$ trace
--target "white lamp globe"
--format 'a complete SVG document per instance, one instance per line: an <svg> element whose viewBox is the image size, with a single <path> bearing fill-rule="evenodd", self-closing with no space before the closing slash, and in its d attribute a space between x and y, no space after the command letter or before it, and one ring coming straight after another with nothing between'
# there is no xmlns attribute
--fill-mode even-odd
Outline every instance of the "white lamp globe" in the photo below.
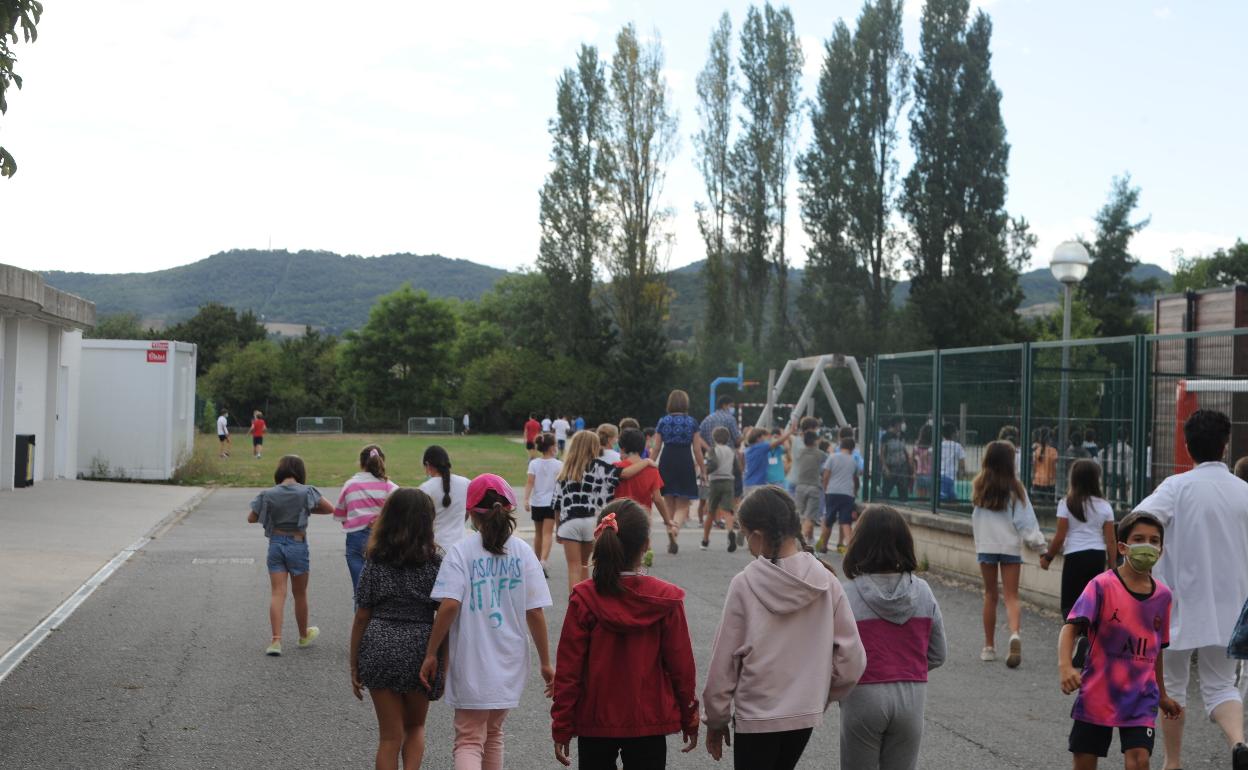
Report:
<svg viewBox="0 0 1248 770"><path fill-rule="evenodd" d="M1055 248L1050 266L1052 274L1056 279L1064 284L1077 284L1086 276L1089 268L1090 260L1088 252L1084 246L1077 241L1064 241Z"/></svg>

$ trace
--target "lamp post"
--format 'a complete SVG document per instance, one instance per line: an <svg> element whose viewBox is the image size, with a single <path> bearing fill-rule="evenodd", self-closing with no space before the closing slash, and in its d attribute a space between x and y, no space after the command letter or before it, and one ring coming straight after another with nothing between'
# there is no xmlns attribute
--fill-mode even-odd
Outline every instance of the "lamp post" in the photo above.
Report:
<svg viewBox="0 0 1248 770"><path fill-rule="evenodd" d="M1063 342L1068 343L1071 337L1072 299L1074 288L1087 274L1090 262L1089 254L1084 246L1076 241L1064 241L1055 248L1050 266L1053 276L1064 286ZM1066 477L1065 460L1069 442L1069 420L1068 415L1070 347L1065 343L1062 348L1060 405L1059 410L1059 456L1063 461L1059 466L1058 478L1054 480L1058 492L1064 494Z"/></svg>

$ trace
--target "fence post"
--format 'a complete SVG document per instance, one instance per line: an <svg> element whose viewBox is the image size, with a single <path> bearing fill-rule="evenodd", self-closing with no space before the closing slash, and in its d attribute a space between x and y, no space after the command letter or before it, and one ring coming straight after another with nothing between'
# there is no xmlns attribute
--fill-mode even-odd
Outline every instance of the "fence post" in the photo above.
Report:
<svg viewBox="0 0 1248 770"><path fill-rule="evenodd" d="M941 486L941 453L943 441L942 430L943 425L942 390L943 365L941 351L938 349L933 352L933 391L932 402L933 408L932 445L932 483L931 504L933 514L939 513Z"/></svg>
<svg viewBox="0 0 1248 770"><path fill-rule="evenodd" d="M1022 388L1021 423L1019 427L1020 473L1021 481L1025 489L1030 490L1033 476L1031 442L1032 402L1034 394L1033 379L1032 349L1030 342L1024 342L1022 346Z"/></svg>
<svg viewBox="0 0 1248 770"><path fill-rule="evenodd" d="M878 450L876 425L878 421L879 395L878 357L867 358L868 403L866 407L866 417L864 429L867 433L863 437L866 487L863 496L864 501L870 502L874 500L874 494L876 486L875 473L876 469L874 459Z"/></svg>
<svg viewBox="0 0 1248 770"><path fill-rule="evenodd" d="M1148 449L1148 404L1151 394L1148 359L1148 338L1144 335L1135 335L1133 360L1134 366L1132 394L1133 398L1132 431L1133 452L1132 463L1132 492L1130 496L1130 503L1133 508L1144 498L1147 477Z"/></svg>

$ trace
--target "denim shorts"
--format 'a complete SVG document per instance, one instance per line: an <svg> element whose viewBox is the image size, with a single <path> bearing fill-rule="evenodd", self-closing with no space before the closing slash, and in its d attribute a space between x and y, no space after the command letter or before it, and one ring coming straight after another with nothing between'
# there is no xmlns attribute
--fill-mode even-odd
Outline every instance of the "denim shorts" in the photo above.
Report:
<svg viewBox="0 0 1248 770"><path fill-rule="evenodd" d="M293 576L298 576L308 573L310 563L308 546L306 540L297 540L291 536L281 535L274 535L270 538L267 559L267 565L269 573L279 573L286 572Z"/></svg>
<svg viewBox="0 0 1248 770"><path fill-rule="evenodd" d="M1021 564L1022 560L1021 556L1017 555L994 553L977 553L977 560L979 564Z"/></svg>

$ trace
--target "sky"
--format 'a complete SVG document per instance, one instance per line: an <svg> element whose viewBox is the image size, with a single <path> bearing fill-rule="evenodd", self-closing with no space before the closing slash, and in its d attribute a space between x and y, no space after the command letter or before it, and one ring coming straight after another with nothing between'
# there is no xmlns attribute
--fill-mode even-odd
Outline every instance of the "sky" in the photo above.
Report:
<svg viewBox="0 0 1248 770"><path fill-rule="evenodd" d="M548 122L554 111L556 79L585 42L609 56L618 29L629 21L664 44L671 97L680 119L681 146L668 171L662 202L674 211L671 268L703 258L693 207L703 196L691 138L697 127L695 80L705 61L710 30L726 9L738 31L749 3L739 0L561 0L420 2L386 0L356 5L321 0L119 0L48 1L36 44L15 47L25 90L10 93L8 114L0 118L0 142L18 158L18 175L0 182L0 262L38 270L145 272L186 264L232 248L320 249L346 254L435 253L510 269L532 264L538 247L538 192L549 167ZM1171 269L1175 250L1196 256L1248 237L1242 186L1248 172L1242 30L1248 26L1248 3L1227 0L975 0L994 22L993 65L1011 144L1008 210L1029 220L1040 241L1032 265L1044 266L1059 241L1093 232L1092 216L1104 202L1113 177L1127 172L1142 190L1139 213L1152 221L1132 245L1136 257ZM825 41L839 17L853 25L861 0L795 0L790 4L806 58L803 95L813 96ZM789 260L800 266L805 242L796 205L791 205ZM908 0L905 27L907 50L917 56L920 1ZM809 140L804 120L799 147Z"/></svg>

